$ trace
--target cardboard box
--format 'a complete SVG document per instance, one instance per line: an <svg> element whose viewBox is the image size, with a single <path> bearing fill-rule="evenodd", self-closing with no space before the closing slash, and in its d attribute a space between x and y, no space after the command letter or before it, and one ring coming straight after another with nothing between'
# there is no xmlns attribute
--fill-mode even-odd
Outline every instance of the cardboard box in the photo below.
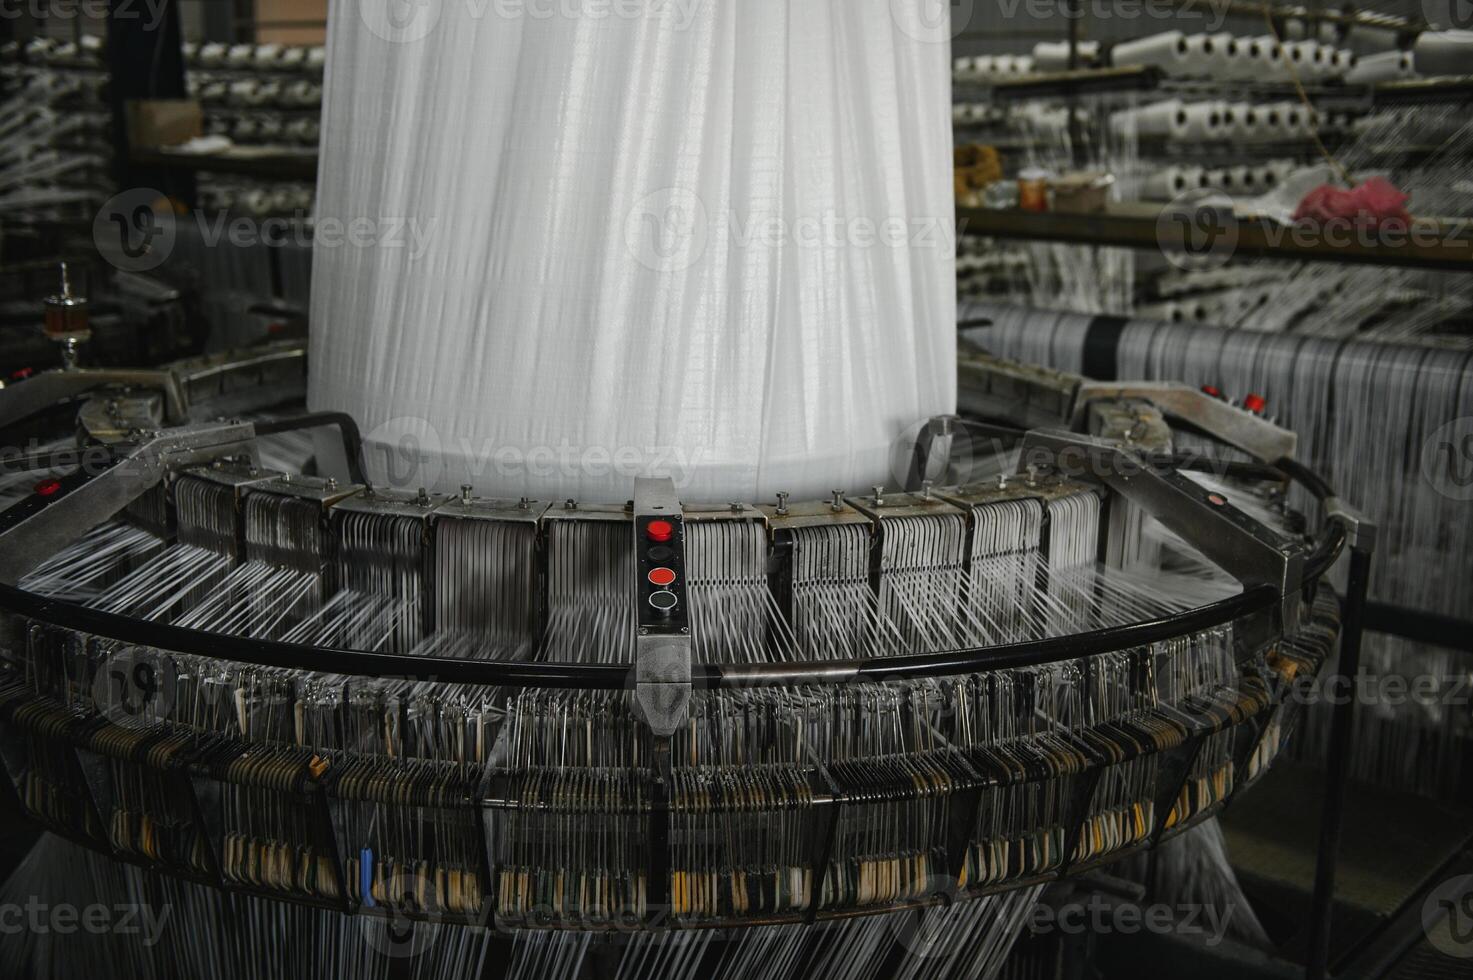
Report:
<svg viewBox="0 0 1473 980"><path fill-rule="evenodd" d="M1055 212L1082 214L1098 213L1104 211L1108 201L1109 191L1114 181L1113 175L1099 173L1071 173L1057 179L1053 182L1053 208Z"/></svg>
<svg viewBox="0 0 1473 980"><path fill-rule="evenodd" d="M179 100L128 100L125 106L125 115L130 146L139 149L148 149L182 144L202 134L202 110L197 100L183 99Z"/></svg>

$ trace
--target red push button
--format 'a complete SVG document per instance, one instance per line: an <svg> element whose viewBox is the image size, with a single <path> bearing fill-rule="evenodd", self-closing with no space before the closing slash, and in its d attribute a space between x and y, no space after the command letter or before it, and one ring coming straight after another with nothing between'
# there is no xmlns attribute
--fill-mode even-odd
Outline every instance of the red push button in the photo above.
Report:
<svg viewBox="0 0 1473 980"><path fill-rule="evenodd" d="M48 479L42 481L35 485L34 492L38 495L44 497L51 497L57 494L62 488L62 484L57 479Z"/></svg>
<svg viewBox="0 0 1473 980"><path fill-rule="evenodd" d="M1222 399L1222 394L1220 389L1211 385L1203 385L1201 390L1210 397Z"/></svg>
<svg viewBox="0 0 1473 980"><path fill-rule="evenodd" d="M1244 398L1243 407L1248 411L1255 414L1261 414L1266 407L1266 401L1263 397L1256 394L1249 394Z"/></svg>
<svg viewBox="0 0 1473 980"><path fill-rule="evenodd" d="M649 571L647 576L648 580L651 584L662 588L667 587L674 583L677 576L673 569L666 567L658 567Z"/></svg>
<svg viewBox="0 0 1473 980"><path fill-rule="evenodd" d="M650 522L646 527L646 535L650 540L660 543L669 542L674 537L674 526L670 521L656 520Z"/></svg>

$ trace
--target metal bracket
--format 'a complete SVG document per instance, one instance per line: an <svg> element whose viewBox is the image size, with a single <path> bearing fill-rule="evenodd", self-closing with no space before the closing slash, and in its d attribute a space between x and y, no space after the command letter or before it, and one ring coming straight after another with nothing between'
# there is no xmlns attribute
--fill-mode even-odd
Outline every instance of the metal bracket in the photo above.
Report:
<svg viewBox="0 0 1473 980"><path fill-rule="evenodd" d="M254 428L248 423L237 422L188 426L156 432L126 455L118 455L95 471L85 468L46 485L46 493L37 491L0 515L0 583L13 585L51 556L81 538L87 531L107 520L162 481L167 473L244 452L254 454Z"/></svg>
<svg viewBox="0 0 1473 980"><path fill-rule="evenodd" d="M1249 412L1199 390L1176 382L1127 382L1119 383L1085 382L1078 390L1073 422L1077 426L1082 422L1090 402L1105 399L1139 399L1153 404L1166 415L1188 424L1265 462L1294 457L1297 446L1297 435Z"/></svg>
<svg viewBox="0 0 1473 980"><path fill-rule="evenodd" d="M1106 400L1138 400L1148 402L1169 417L1191 425L1266 462L1293 457L1298 444L1296 434L1254 414L1179 382L1094 382L1076 374L1048 370L985 354L967 353L959 357L958 404L967 412L1003 419L1024 427L1085 429L1091 403Z"/></svg>
<svg viewBox="0 0 1473 980"><path fill-rule="evenodd" d="M182 421L188 412L180 379L170 370L147 370L83 369L44 372L19 383L0 388L0 428L6 427L66 400L78 397L102 387L113 386L155 389L162 392L165 400L165 418L171 421Z"/></svg>
<svg viewBox="0 0 1473 980"><path fill-rule="evenodd" d="M1122 399L1092 401L1086 408L1086 433L1120 443L1128 447L1168 455L1172 450L1172 434L1169 426L1160 410L1148 402Z"/></svg>
<svg viewBox="0 0 1473 980"><path fill-rule="evenodd" d="M299 343L285 343L177 361L154 369L92 369L47 371L11 386L0 385L0 429L62 402L95 392L94 403L84 409L82 422L100 427L99 438L117 427L112 416L154 418L154 423L180 426L209 417L236 415L283 402L305 379L305 348ZM129 391L138 398L128 399Z"/></svg>
<svg viewBox="0 0 1473 980"><path fill-rule="evenodd" d="M1326 518L1340 522L1346 530L1347 544L1353 549L1368 552L1375 552L1379 534L1379 526L1366 515L1337 497L1329 497L1323 503Z"/></svg>
<svg viewBox="0 0 1473 980"><path fill-rule="evenodd" d="M681 504L672 480L639 478L635 483L633 528L635 572L632 600L636 606L635 684L637 705L644 719L656 736L668 737L685 724L691 697L692 675L692 647L684 524ZM673 580L653 582L651 572L657 569L673 573Z"/></svg>
<svg viewBox="0 0 1473 980"><path fill-rule="evenodd" d="M918 435L912 455L911 467L906 488L912 490L918 490L926 479L931 462L936 450L936 443L942 439L953 436L960 418L954 415L934 416L926 421Z"/></svg>
<svg viewBox="0 0 1473 980"><path fill-rule="evenodd" d="M958 405L963 411L986 417L1004 419L1023 427L1063 426L1069 423L1083 377L996 357L990 354L967 352L958 356Z"/></svg>
<svg viewBox="0 0 1473 980"><path fill-rule="evenodd" d="M1023 473L1031 466L1049 468L1066 477L1100 483L1132 501L1198 549L1247 588L1269 585L1281 596L1281 627L1298 623L1305 554L1300 544L1281 538L1233 506L1224 495L1210 492L1176 471L1158 467L1111 442L1058 430L1036 430L1026 435L1018 466ZM1244 638L1252 642L1273 636L1274 624L1263 624Z"/></svg>
<svg viewBox="0 0 1473 980"><path fill-rule="evenodd" d="M93 397L83 404L77 417L80 427L90 439L107 444L127 443L137 431L150 431L167 426L163 399L157 391L145 391L140 393L124 395L120 393L115 397Z"/></svg>

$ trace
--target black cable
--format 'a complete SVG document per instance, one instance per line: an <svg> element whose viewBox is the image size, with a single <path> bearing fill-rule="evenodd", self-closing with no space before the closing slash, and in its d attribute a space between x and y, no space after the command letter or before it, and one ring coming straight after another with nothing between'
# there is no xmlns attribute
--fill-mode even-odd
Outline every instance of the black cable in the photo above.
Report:
<svg viewBox="0 0 1473 980"><path fill-rule="evenodd" d="M1450 616L1421 610L1411 609L1384 602L1368 602L1365 613L1365 628L1374 632L1383 633L1422 643L1463 652L1473 652L1473 623Z"/></svg>
<svg viewBox="0 0 1473 980"><path fill-rule="evenodd" d="M255 422L254 427L257 436L266 436L323 427L333 427L338 429L342 440L352 481L364 485L368 483L362 465L362 437L355 420L348 413L336 412L316 412L285 419Z"/></svg>

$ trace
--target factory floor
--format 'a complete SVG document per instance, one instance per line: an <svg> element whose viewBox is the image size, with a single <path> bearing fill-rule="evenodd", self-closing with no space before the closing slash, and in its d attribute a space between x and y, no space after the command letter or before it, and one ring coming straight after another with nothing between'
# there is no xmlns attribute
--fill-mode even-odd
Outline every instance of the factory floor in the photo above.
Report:
<svg viewBox="0 0 1473 980"><path fill-rule="evenodd" d="M1357 785L1348 794L1337 871L1331 949L1332 974L1339 980L1438 980L1473 977L1473 942L1463 944L1469 958L1452 957L1441 951L1422 924L1422 911L1431 890L1473 870L1473 809ZM1142 957L1170 964L1163 976L1189 976L1196 980L1302 977L1308 944L1311 900L1323 798L1323 774L1310 767L1281 763L1223 814L1222 821L1229 855L1244 891L1276 947L1269 953L1227 944L1211 951L1177 938L1152 936L1106 937L1099 947L1104 977L1137 976ZM1458 946L1440 935L1442 948ZM1435 928L1445 933L1449 926L1445 920Z"/></svg>
<svg viewBox="0 0 1473 980"><path fill-rule="evenodd" d="M30 850L40 833L34 826L23 818L19 812L14 794L0 787L0 883L4 882L21 860ZM9 778L1 772L0 778Z"/></svg>

